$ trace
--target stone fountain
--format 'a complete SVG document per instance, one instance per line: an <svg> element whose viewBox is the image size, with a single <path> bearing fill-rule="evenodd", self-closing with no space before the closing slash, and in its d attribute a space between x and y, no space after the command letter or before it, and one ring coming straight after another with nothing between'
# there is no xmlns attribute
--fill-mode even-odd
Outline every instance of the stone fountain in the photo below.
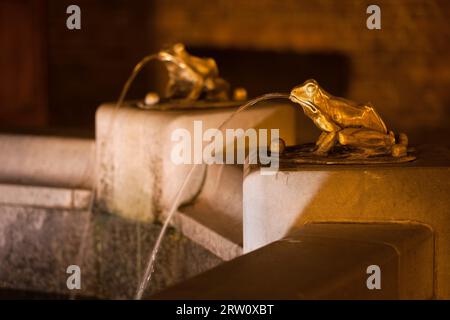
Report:
<svg viewBox="0 0 450 320"><path fill-rule="evenodd" d="M215 164L198 167L184 190L159 254L155 270L155 276L144 297L164 299L253 298L319 299L350 298L376 299L381 298L450 299L450 223L448 195L450 191L450 151L436 146L410 147L406 134L393 134L372 105L362 105L330 95L313 80L291 90L290 101L269 101L240 113L226 128L279 128L281 139L272 151L280 154L280 168L274 175L261 174L262 165L229 165ZM173 142L170 138L172 130L182 128L192 133L194 121L201 120L205 128L217 128L246 101L245 89L239 88L230 94L228 82L219 77L215 60L190 56L181 44L158 52L156 58L167 65L170 80L166 99L152 92L142 101L126 101L122 104L104 103L96 113L96 140L10 135L0 135L0 258L2 262L0 285L7 293L34 292L59 297L133 298L143 276L148 258L169 209L192 165L177 165L170 161ZM300 130L295 115L302 110L323 132L315 144L297 145L296 132ZM67 267L79 263L82 271L81 289L74 292L66 288ZM367 288L368 269L378 265L383 275L382 289L372 290Z"/></svg>

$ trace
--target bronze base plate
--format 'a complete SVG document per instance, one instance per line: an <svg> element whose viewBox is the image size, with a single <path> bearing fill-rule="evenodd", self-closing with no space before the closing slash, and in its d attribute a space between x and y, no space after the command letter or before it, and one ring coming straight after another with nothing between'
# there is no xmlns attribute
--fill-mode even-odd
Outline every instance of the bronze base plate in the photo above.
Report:
<svg viewBox="0 0 450 320"><path fill-rule="evenodd" d="M213 101L203 100L193 101L177 100L161 99L161 101L154 105L145 105L143 101L137 101L132 104L140 109L161 111L172 110L189 110L208 109L229 108L234 107L238 107L246 103L246 101Z"/></svg>
<svg viewBox="0 0 450 320"><path fill-rule="evenodd" d="M318 155L313 152L315 148L315 144L309 143L305 144L287 147L284 153L280 155L280 166L283 167L295 166L297 164L325 164L334 165L363 164L395 164L409 162L416 159L413 148L408 149L407 155L400 157L394 157L390 155L382 154L367 157L358 151L358 149L346 146L337 145L326 155Z"/></svg>

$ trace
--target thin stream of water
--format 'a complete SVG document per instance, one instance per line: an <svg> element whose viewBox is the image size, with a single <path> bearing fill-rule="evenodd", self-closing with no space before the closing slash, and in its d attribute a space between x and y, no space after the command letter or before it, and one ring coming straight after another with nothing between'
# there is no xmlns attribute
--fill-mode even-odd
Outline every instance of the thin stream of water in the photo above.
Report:
<svg viewBox="0 0 450 320"><path fill-rule="evenodd" d="M143 279L137 291L135 298L136 300L140 300L152 278L154 270L154 266L162 240L175 212L176 212L180 204L181 197L186 187L188 186L193 173L199 164L193 164L186 176L176 195L171 207L165 220L154 247L149 258ZM289 98L289 94L275 93L270 93L258 97L251 100L239 108L226 119L222 123L217 129L223 131L225 125L235 117L239 113L261 101L282 98Z"/></svg>
<svg viewBox="0 0 450 320"><path fill-rule="evenodd" d="M122 89L114 110L108 124L106 133L110 134L118 112L123 103L127 93L131 85L139 73L146 64L151 61L157 58L159 56L156 54L151 54L146 56L140 61L136 65L133 69L131 74L124 85ZM94 181L94 185L91 190L91 197L88 206L88 214L85 222L83 228L81 236L81 240L76 259L76 265L81 266L84 259L87 244L87 240L89 233L95 202L97 189L98 189L96 178ZM75 290L73 290L70 296L71 300L75 299L76 295Z"/></svg>

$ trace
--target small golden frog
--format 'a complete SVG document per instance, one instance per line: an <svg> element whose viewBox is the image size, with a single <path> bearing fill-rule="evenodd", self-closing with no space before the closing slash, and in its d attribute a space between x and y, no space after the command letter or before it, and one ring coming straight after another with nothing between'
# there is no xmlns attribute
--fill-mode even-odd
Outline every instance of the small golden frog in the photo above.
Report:
<svg viewBox="0 0 450 320"><path fill-rule="evenodd" d="M201 58L189 54L182 43L177 43L171 47L158 53L158 60L164 62L168 71L169 81L167 85L166 94L169 99L183 99L189 101L194 101L201 98L212 101L225 101L229 99L229 85L227 81L219 77L219 71L215 60L211 58Z"/></svg>
<svg viewBox="0 0 450 320"><path fill-rule="evenodd" d="M374 108L370 103L364 104L359 104L339 97L335 97L323 90L315 80L308 80L301 85L294 88L290 94L290 100L301 105L306 116L308 116L322 132L316 143L316 147L314 153L321 156L326 155L337 144L352 147L360 157L366 157L382 155L391 155L394 157L404 157L407 153L408 137L404 134L400 134L397 142L393 131L388 131L385 124Z"/></svg>

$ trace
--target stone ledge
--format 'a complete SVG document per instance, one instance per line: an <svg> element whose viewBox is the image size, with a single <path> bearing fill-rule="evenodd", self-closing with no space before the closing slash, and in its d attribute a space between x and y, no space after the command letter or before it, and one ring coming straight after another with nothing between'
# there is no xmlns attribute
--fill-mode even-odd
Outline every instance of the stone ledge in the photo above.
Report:
<svg viewBox="0 0 450 320"><path fill-rule="evenodd" d="M75 189L55 188L36 186L12 185L4 184L0 184L0 205L13 205L42 208L67 209L84 210L88 208L92 192L89 190Z"/></svg>
<svg viewBox="0 0 450 320"><path fill-rule="evenodd" d="M188 215L182 212L178 212L172 224L178 230L185 236L203 247L221 259L226 261L231 260L241 255L243 250L240 245L231 241L218 233L206 225L200 223Z"/></svg>
<svg viewBox="0 0 450 320"><path fill-rule="evenodd" d="M15 184L82 189L92 188L95 174L95 144L94 140L58 137L0 134L0 143L0 183Z"/></svg>

